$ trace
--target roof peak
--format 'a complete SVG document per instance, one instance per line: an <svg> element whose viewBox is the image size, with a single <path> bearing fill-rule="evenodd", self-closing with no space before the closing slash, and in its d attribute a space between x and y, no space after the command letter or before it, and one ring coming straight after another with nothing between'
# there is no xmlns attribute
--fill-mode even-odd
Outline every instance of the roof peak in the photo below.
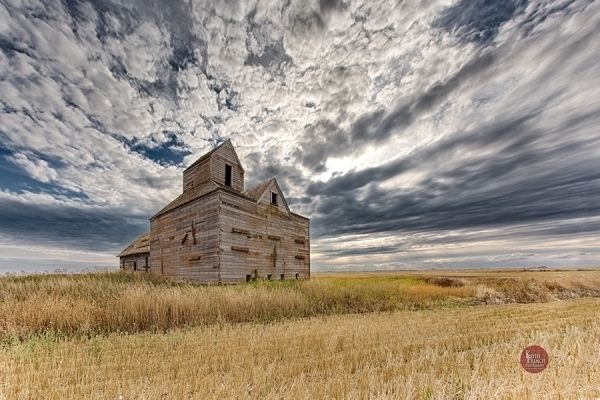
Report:
<svg viewBox="0 0 600 400"><path fill-rule="evenodd" d="M272 177L258 183L249 189L243 192L244 196L245 195L254 201L258 201L268 188L270 184L274 182L280 192L282 192L277 182L276 177ZM286 202L286 207L289 209Z"/></svg>
<svg viewBox="0 0 600 400"><path fill-rule="evenodd" d="M183 171L187 171L199 163L207 159L208 158L215 152L223 146L228 143L231 145L235 153L235 148L232 143L230 137L202 155ZM237 153L236 156L237 158Z"/></svg>

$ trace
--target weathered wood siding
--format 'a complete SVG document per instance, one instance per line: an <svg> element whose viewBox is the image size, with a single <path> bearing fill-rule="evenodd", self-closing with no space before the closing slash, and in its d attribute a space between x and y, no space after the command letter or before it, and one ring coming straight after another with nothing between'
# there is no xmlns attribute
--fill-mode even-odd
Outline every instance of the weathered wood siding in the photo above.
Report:
<svg viewBox="0 0 600 400"><path fill-rule="evenodd" d="M229 164L232 168L232 178L231 187L240 192L244 190L244 173L243 168L239 162L234 149L229 143L226 143L203 161L195 165L184 171L183 176L183 187L184 191L190 189L208 181L213 180L225 186L225 166Z"/></svg>
<svg viewBox="0 0 600 400"><path fill-rule="evenodd" d="M208 182L211 178L211 161L210 157L202 162L184 171L183 176L183 190L192 189L190 188L196 187L203 183Z"/></svg>
<svg viewBox="0 0 600 400"><path fill-rule="evenodd" d="M213 153L211 157L212 161L211 172L212 180L225 186L225 166L229 164L232 168L232 182L231 187L235 190L242 192L244 189L244 176L243 169L238 160L234 150L230 144L226 144Z"/></svg>
<svg viewBox="0 0 600 400"><path fill-rule="evenodd" d="M243 282L249 277L263 279L308 279L310 275L310 259L309 220L289 213L286 207L281 205L271 205L270 201L257 203L221 190L219 197L220 255L219 277L221 282ZM265 197L270 195L270 190L267 190Z"/></svg>
<svg viewBox="0 0 600 400"><path fill-rule="evenodd" d="M262 196L257 200L257 203L262 206L271 206L272 197L272 193L276 193L278 197L276 208L282 213L289 214L289 209L286 202L282 192L281 192L276 184L273 181L266 189Z"/></svg>
<svg viewBox="0 0 600 400"><path fill-rule="evenodd" d="M140 254L136 254L120 257L120 269L128 271L146 271L149 266L149 253L142 253Z"/></svg>
<svg viewBox="0 0 600 400"><path fill-rule="evenodd" d="M218 193L214 192L157 217L150 221L150 272L160 274L170 278L192 280L203 282L217 282L219 261L218 248L218 216L219 198Z"/></svg>

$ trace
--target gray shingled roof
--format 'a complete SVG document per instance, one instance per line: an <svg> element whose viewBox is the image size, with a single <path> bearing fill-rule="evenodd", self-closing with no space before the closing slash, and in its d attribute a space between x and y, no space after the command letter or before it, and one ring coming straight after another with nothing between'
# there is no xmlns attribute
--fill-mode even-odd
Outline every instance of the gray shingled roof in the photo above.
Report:
<svg viewBox="0 0 600 400"><path fill-rule="evenodd" d="M203 155L195 161L188 167L184 170L186 171L190 169L194 166L209 158L212 154L225 144L231 140L228 139L213 149L209 151Z"/></svg>
<svg viewBox="0 0 600 400"><path fill-rule="evenodd" d="M138 254L149 253L149 231L141 235L135 240L118 255L121 257Z"/></svg>
<svg viewBox="0 0 600 400"><path fill-rule="evenodd" d="M274 181L276 182L276 178L271 178L262 182L243 192L238 192L229 187L213 181L210 181L185 191L174 200L154 215L152 218L155 218L170 211L195 200L203 196L219 189L225 190L240 197L246 198L252 201L257 202L270 184ZM288 210L289 210L285 198L282 198Z"/></svg>
<svg viewBox="0 0 600 400"><path fill-rule="evenodd" d="M159 216L180 206L190 202L209 193L218 189L219 187L215 182L210 181L195 187L186 190L174 200L154 215L152 218Z"/></svg>
<svg viewBox="0 0 600 400"><path fill-rule="evenodd" d="M201 163L207 159L219 149L223 146L228 143L233 147L230 139L228 139L213 149L203 155L195 161L188 167L184 170L184 172ZM235 150L235 148L233 148L234 153L235 156L238 162L239 168L243 171L245 170L244 169Z"/></svg>
<svg viewBox="0 0 600 400"><path fill-rule="evenodd" d="M245 191L243 194L254 201L258 201L260 197L265 191L270 184L271 184L274 179L275 178L271 178L264 181Z"/></svg>

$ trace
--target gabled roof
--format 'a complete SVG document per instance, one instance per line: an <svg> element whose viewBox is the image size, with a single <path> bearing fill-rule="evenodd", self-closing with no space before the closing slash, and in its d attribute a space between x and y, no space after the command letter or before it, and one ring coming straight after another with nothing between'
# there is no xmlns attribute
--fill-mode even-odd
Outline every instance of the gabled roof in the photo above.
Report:
<svg viewBox="0 0 600 400"><path fill-rule="evenodd" d="M214 191L220 187L216 183L211 180L205 183L195 187L186 190L174 200L162 209L155 214L151 219L155 218L176 208Z"/></svg>
<svg viewBox="0 0 600 400"><path fill-rule="evenodd" d="M258 202L270 185L274 183L278 190L280 194L286 209L289 212L291 212L282 190L279 186L277 180L273 177L262 182L256 185L242 194L256 202Z"/></svg>
<svg viewBox="0 0 600 400"><path fill-rule="evenodd" d="M231 147L241 170L244 171L244 169L232 143L230 139L228 139L213 149L203 155L184 170L184 172L199 164L209 158L218 150L227 144L229 144Z"/></svg>
<svg viewBox="0 0 600 400"><path fill-rule="evenodd" d="M291 211L283 193L276 179L277 178L272 178L274 182L274 183L278 190L280 194L287 211L290 212L292 212Z"/></svg>
<svg viewBox="0 0 600 400"><path fill-rule="evenodd" d="M149 232L146 232L141 235L135 240L118 255L121 257L138 254L149 253Z"/></svg>
<svg viewBox="0 0 600 400"><path fill-rule="evenodd" d="M249 198L255 201L258 201L263 194L274 179L275 178L270 178L258 184L247 190L242 193L245 195Z"/></svg>
<svg viewBox="0 0 600 400"><path fill-rule="evenodd" d="M217 190L222 190L256 203L264 194L272 182L274 182L281 195L281 197L288 212L296 216L309 220L308 218L292 212L275 178L270 178L243 192L239 192L228 186L223 185L213 181L212 180L199 186L189 189L180 195L174 200L154 215L151 220L159 216Z"/></svg>

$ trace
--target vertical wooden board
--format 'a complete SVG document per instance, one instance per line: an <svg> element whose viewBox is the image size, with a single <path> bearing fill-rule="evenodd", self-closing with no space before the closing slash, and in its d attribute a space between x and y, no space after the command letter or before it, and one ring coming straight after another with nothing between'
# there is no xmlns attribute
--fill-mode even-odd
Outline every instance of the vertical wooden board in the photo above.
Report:
<svg viewBox="0 0 600 400"><path fill-rule="evenodd" d="M310 275L310 267L309 260L310 256L308 231L309 221L286 212L281 212L279 208L270 204L257 204L230 193L222 193L221 197L219 218L220 222L221 240L220 244L221 254L220 268L222 280L245 280L246 275L253 275L254 270L257 270L260 278L265 278L269 275L274 279L279 279L282 273L288 279L295 279L297 273L299 279L308 279ZM236 247L247 247L250 252L242 254L231 248ZM299 238L305 242L302 246L295 242ZM304 256L302 260L295 257L300 255Z"/></svg>
<svg viewBox="0 0 600 400"><path fill-rule="evenodd" d="M195 165L184 171L183 176L183 189L184 191L200 185L207 182L211 179L211 172L210 157L200 163Z"/></svg>
<svg viewBox="0 0 600 400"><path fill-rule="evenodd" d="M244 190L244 175L243 168L232 145L230 143L226 143L216 150L211 156L211 169L212 179L220 184L225 185L225 166L228 165L232 166L232 188L240 192Z"/></svg>
<svg viewBox="0 0 600 400"><path fill-rule="evenodd" d="M256 202L261 206L268 206L272 211L276 208L279 212L283 213L288 214L290 210L287 205L287 202L283 193L275 182L276 181L272 181L269 185L265 191L262 195ZM278 197L278 201L277 205L272 205L272 193L276 193Z"/></svg>
<svg viewBox="0 0 600 400"><path fill-rule="evenodd" d="M134 265L136 271L143 272L147 270L146 266L147 266L146 262L150 260L146 258L148 257L149 253L140 253L121 257L121 269L128 271L134 271Z"/></svg>
<svg viewBox="0 0 600 400"><path fill-rule="evenodd" d="M161 273L165 276L181 279L189 279L198 281L217 280L217 272L218 222L216 210L218 203L218 197L216 193L212 193L166 213L151 221L150 259L151 263L150 271L154 273Z"/></svg>

